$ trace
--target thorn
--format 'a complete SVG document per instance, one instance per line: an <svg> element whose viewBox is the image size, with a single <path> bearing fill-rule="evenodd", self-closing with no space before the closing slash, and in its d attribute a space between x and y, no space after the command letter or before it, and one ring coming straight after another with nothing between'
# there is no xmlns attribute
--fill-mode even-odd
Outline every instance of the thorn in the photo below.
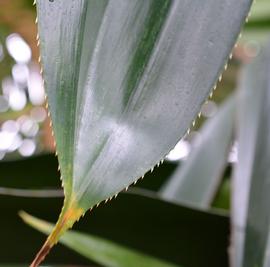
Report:
<svg viewBox="0 0 270 267"><path fill-rule="evenodd" d="M196 122L197 121L193 120L192 125L194 127Z"/></svg>
<svg viewBox="0 0 270 267"><path fill-rule="evenodd" d="M151 171L151 174L153 172L154 168L153 166L150 171Z"/></svg>
<svg viewBox="0 0 270 267"><path fill-rule="evenodd" d="M128 189L128 185L125 189L126 192Z"/></svg>
<svg viewBox="0 0 270 267"><path fill-rule="evenodd" d="M36 17L35 22L36 25L38 22L38 17Z"/></svg>
<svg viewBox="0 0 270 267"><path fill-rule="evenodd" d="M198 117L200 118L202 113L200 112L199 111Z"/></svg>
<svg viewBox="0 0 270 267"><path fill-rule="evenodd" d="M224 70L227 70L228 66L227 62L224 67Z"/></svg>
<svg viewBox="0 0 270 267"><path fill-rule="evenodd" d="M190 127L187 131L187 135L189 135L190 131Z"/></svg>
<svg viewBox="0 0 270 267"><path fill-rule="evenodd" d="M114 198L112 197L110 197L109 200L110 201Z"/></svg>
<svg viewBox="0 0 270 267"><path fill-rule="evenodd" d="M230 61L233 57L233 54L231 53L229 57Z"/></svg>
<svg viewBox="0 0 270 267"><path fill-rule="evenodd" d="M213 96L213 91L211 92L209 97L212 98Z"/></svg>
<svg viewBox="0 0 270 267"><path fill-rule="evenodd" d="M105 201L105 205L107 203L109 199L106 199Z"/></svg>
<svg viewBox="0 0 270 267"><path fill-rule="evenodd" d="M219 82L221 82L222 78L222 73L219 77Z"/></svg>
<svg viewBox="0 0 270 267"><path fill-rule="evenodd" d="M60 165L58 165L58 171L60 171Z"/></svg>
<svg viewBox="0 0 270 267"><path fill-rule="evenodd" d="M101 203L99 203L97 204L96 205L97 209L100 204Z"/></svg>
<svg viewBox="0 0 270 267"><path fill-rule="evenodd" d="M162 159L161 162L162 165L164 163L164 159Z"/></svg>
<svg viewBox="0 0 270 267"><path fill-rule="evenodd" d="M134 185L136 185L137 181L138 180L135 180Z"/></svg>
<svg viewBox="0 0 270 267"><path fill-rule="evenodd" d="M36 5L36 0L33 1L33 6Z"/></svg>
<svg viewBox="0 0 270 267"><path fill-rule="evenodd" d="M117 195L116 193L114 197L117 198L118 194L117 192Z"/></svg>

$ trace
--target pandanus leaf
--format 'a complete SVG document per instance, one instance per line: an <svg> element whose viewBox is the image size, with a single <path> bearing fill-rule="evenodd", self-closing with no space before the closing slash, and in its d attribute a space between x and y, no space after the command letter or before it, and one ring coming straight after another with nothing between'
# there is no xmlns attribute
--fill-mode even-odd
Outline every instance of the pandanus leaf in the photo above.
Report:
<svg viewBox="0 0 270 267"><path fill-rule="evenodd" d="M37 266L64 232L90 208L104 200L112 197L141 177L163 159L185 133L214 86L227 60L251 5L252 0L209 0L205 1L197 0L136 0L132 1L120 0L75 0L37 0L39 39L41 50L41 58L51 117L54 131L65 194L65 203L57 225L32 264Z"/></svg>

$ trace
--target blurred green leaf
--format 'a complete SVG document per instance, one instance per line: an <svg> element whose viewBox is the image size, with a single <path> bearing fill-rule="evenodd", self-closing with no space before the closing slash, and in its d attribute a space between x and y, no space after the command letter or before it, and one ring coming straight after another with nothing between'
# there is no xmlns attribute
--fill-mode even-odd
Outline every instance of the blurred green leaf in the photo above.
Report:
<svg viewBox="0 0 270 267"><path fill-rule="evenodd" d="M256 0L253 6L252 7L251 11L251 15L249 19L249 22L270 20L270 1L268 0Z"/></svg>
<svg viewBox="0 0 270 267"><path fill-rule="evenodd" d="M235 101L234 97L231 97L220 109L214 117L206 122L201 131L199 136L195 141L193 145L193 149L188 157L175 172L162 188L160 192L162 198L179 203L187 204L204 209L209 209L216 193L220 185L224 169L227 164L228 154L232 141L233 127L234 123Z"/></svg>
<svg viewBox="0 0 270 267"><path fill-rule="evenodd" d="M204 1L166 1L162 0L132 1L94 1L78 0L75 6L73 0L44 1L39 0L37 4L42 64L44 68L44 76L59 158L66 199L63 210L55 229L38 255L33 266L37 266L45 251L52 247L62 233L68 228L91 207L115 195L138 179L162 160L184 134L198 113L203 102L207 98L226 62L251 5L252 0Z"/></svg>
<svg viewBox="0 0 270 267"><path fill-rule="evenodd" d="M160 259L172 262L178 266L223 267L228 267L227 250L229 239L229 221L227 216L222 215L223 213L204 212L162 201L147 191L131 190L134 192L120 194L114 203L110 203L85 215L86 219L81 221L75 225L76 230L107 239ZM0 210L6 214L0 219L0 233L3 244L0 251L0 264L29 263L37 246L41 244L44 236L25 225L16 214L22 209L38 217L42 217L48 221L54 221L57 217L64 198L37 198L6 196L0 195ZM60 245L58 245L48 257L47 264L91 265L89 261Z"/></svg>
<svg viewBox="0 0 270 267"><path fill-rule="evenodd" d="M244 28L243 35L239 42L243 44L248 43L257 46L266 42L270 33L270 1L268 0L256 0L252 6L251 10L251 14L247 23Z"/></svg>
<svg viewBox="0 0 270 267"><path fill-rule="evenodd" d="M145 267L176 267L176 265L168 263L158 259L120 245L116 243L91 235L77 232L73 231L68 231L59 241L71 249L77 252L83 256L100 264L107 267L138 267L136 266ZM20 215L24 221L29 225L45 234L49 234L53 229L53 225L48 223L45 221L36 218L24 212L21 212Z"/></svg>
<svg viewBox="0 0 270 267"><path fill-rule="evenodd" d="M270 45L267 49L263 49L260 54L253 63L246 67L240 81L239 113L238 122L238 156L239 160L235 170L233 184L233 242L231 255L233 266L240 267L269 266L268 240L270 221L270 212L269 208L270 198L270 185L269 181L270 173L270 122L269 118L270 110Z"/></svg>

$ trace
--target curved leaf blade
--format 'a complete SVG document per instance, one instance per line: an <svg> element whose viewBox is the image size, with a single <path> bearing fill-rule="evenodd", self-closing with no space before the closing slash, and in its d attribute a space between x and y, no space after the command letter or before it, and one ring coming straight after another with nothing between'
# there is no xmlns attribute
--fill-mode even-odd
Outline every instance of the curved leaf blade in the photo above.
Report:
<svg viewBox="0 0 270 267"><path fill-rule="evenodd" d="M175 172L167 182L161 189L160 193L162 198L180 203L192 205L204 209L208 209L210 206L221 180L221 175L227 163L228 153L232 140L234 120L235 104L235 100L233 96L225 103L223 105L217 114L204 125L200 133L200 136L193 145L193 149L188 157Z"/></svg>
<svg viewBox="0 0 270 267"><path fill-rule="evenodd" d="M191 2L187 0L176 1L150 0L125 1L121 0L107 1L67 0L48 1L38 0L37 4L41 50L45 82L58 151L66 198L63 210L53 234L49 238L32 266L36 266L66 229L70 227L86 210L98 203L113 196L136 180L162 160L184 134L199 111L201 105L208 96L225 64L250 7L252 0L204 1L196 0Z"/></svg>

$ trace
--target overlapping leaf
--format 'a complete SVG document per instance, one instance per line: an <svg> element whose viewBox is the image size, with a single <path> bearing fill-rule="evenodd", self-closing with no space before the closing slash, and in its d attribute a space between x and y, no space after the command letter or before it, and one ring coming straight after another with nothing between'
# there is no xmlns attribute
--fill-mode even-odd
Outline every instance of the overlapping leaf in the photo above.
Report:
<svg viewBox="0 0 270 267"><path fill-rule="evenodd" d="M105 1L79 0L38 0L37 4L42 63L44 68L44 76L63 180L66 198L64 208L54 232L49 238L32 266L36 266L64 231L89 208L118 193L156 165L173 147L186 131L213 87L229 55L250 7L251 0L206 1L139 0L130 1L122 0Z"/></svg>
<svg viewBox="0 0 270 267"><path fill-rule="evenodd" d="M270 185L269 181L270 175L270 122L269 118L270 106L270 45L268 48L262 51L257 59L245 69L242 77L240 86L239 117L238 137L239 141L239 161L235 169L233 189L234 189L233 200L233 223L234 229L231 259L234 267L240 267L269 266L270 260L268 235L269 237L270 217L269 207L270 199Z"/></svg>
<svg viewBox="0 0 270 267"><path fill-rule="evenodd" d="M195 141L193 149L185 162L179 167L168 181L162 188L160 193L162 197L169 200L196 206L205 209L209 208L220 184L221 175L227 163L228 154L232 140L235 105L235 99L231 97L220 110L217 115L206 123L201 131L199 138Z"/></svg>

